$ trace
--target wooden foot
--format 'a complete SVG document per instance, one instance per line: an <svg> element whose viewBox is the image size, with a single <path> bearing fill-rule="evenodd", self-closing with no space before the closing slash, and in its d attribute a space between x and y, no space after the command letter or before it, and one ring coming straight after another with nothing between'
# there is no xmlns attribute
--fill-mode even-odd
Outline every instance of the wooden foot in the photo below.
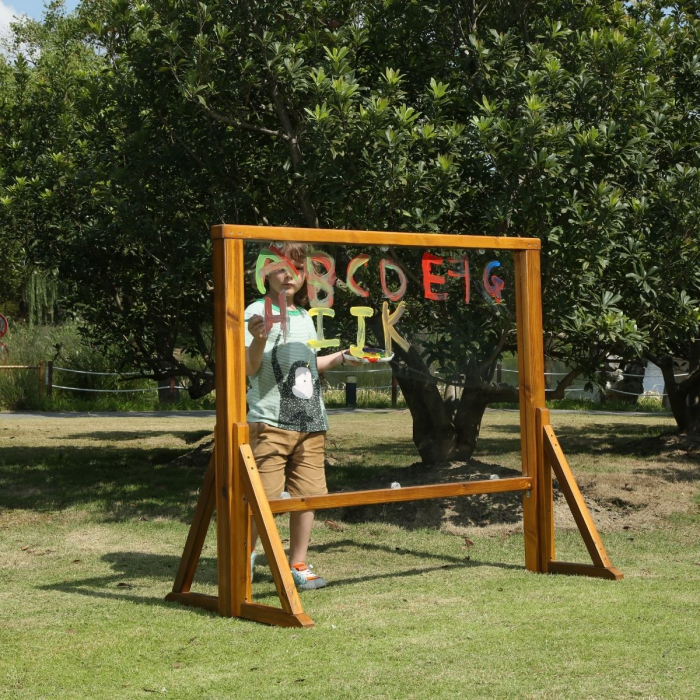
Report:
<svg viewBox="0 0 700 700"><path fill-rule="evenodd" d="M307 614L300 612L293 614L277 608L270 606L251 603L243 603L241 607L241 617L250 620L276 626L309 628L314 626L313 622Z"/></svg>
<svg viewBox="0 0 700 700"><path fill-rule="evenodd" d="M209 595L189 592L182 593L172 592L165 597L165 601L175 602L192 607L199 607L214 612L218 613L218 597Z"/></svg>
<svg viewBox="0 0 700 700"><path fill-rule="evenodd" d="M244 602L241 606L241 618L265 624L286 627L309 628L315 625L309 616L303 612L295 614L288 613L281 609L266 605ZM217 596L195 593L179 593L171 592L165 597L166 601L174 602L191 607L198 607L218 614L219 609Z"/></svg>
<svg viewBox="0 0 700 700"><path fill-rule="evenodd" d="M619 580L623 578L622 572L612 566L608 567L600 567L588 564L584 564L555 561L549 561L548 572L554 574L574 575L594 577L610 580Z"/></svg>

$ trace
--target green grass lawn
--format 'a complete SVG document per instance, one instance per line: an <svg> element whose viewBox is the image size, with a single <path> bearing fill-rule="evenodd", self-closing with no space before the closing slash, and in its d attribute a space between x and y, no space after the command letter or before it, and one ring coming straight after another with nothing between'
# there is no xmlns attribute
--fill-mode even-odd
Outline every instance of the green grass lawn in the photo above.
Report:
<svg viewBox="0 0 700 700"><path fill-rule="evenodd" d="M312 539L312 560L330 586L302 594L302 603L317 626L305 631L266 627L164 602L180 558L202 475L202 466L179 458L214 427L212 418L0 418L0 697L28 698L372 698L696 698L700 664L700 525L696 461L683 455L648 455L630 443L672 428L669 418L555 414L552 419L577 476L598 510L593 511L614 565L626 574L621 582L531 574L524 569L524 546L516 516L476 526L469 516L475 497L402 510L410 504L365 509L361 518L342 511L319 511ZM328 472L332 490L424 477L427 484L445 475L416 468L409 416L404 411L332 415L329 448L336 463ZM488 412L475 462L480 470L519 469L518 414ZM212 527L193 589L216 593L216 545ZM557 532L558 558L587 562L579 536L564 520ZM253 589L257 602L275 604L273 581L265 570ZM282 538L288 536L283 518L279 518Z"/></svg>

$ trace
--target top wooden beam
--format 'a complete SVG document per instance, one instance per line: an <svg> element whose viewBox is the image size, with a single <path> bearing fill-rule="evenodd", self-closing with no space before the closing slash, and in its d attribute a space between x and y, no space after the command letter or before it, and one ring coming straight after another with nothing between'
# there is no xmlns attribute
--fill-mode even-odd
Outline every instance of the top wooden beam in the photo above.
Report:
<svg viewBox="0 0 700 700"><path fill-rule="evenodd" d="M541 246L539 239L533 238L483 236L428 233L411 233L376 231L357 231L353 230L255 226L222 224L211 227L212 239L227 239L265 241L297 241L311 243L321 243L355 245L373 245L433 248L475 249L539 250Z"/></svg>

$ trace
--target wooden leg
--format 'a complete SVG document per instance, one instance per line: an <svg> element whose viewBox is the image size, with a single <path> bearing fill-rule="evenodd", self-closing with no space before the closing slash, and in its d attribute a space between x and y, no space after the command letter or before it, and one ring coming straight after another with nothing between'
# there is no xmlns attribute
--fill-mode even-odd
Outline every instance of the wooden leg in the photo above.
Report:
<svg viewBox="0 0 700 700"><path fill-rule="evenodd" d="M548 566L548 570L552 573L561 573L594 576L619 580L623 575L619 570L613 567L597 530L582 496L567 460L550 425L543 425L543 436L545 453L550 464L553 469L594 565L585 565L551 561Z"/></svg>
<svg viewBox="0 0 700 700"><path fill-rule="evenodd" d="M538 482L538 528L540 532L540 570L546 574L550 562L555 558L554 521L552 479L552 470L544 449L544 426L549 424L549 409L536 409L537 446L538 470L537 478Z"/></svg>
<svg viewBox="0 0 700 700"><path fill-rule="evenodd" d="M218 597L209 595L190 592L199 561L204 541L205 541L215 505L215 450L208 465L198 500L195 512L176 577L173 585L173 589L166 597L166 601L177 602L186 606L199 607L214 612L218 612Z"/></svg>
<svg viewBox="0 0 700 700"><path fill-rule="evenodd" d="M544 534L542 524L540 484L540 471L541 456L538 452L537 409L544 406L544 359L543 350L539 252L527 250L514 253L515 269L516 308L518 343L518 356L522 461L523 475L532 479L532 487L523 495L523 521L526 569L535 572L543 572Z"/></svg>
<svg viewBox="0 0 700 700"><path fill-rule="evenodd" d="M281 611L270 606L247 604L242 607L241 616L269 624L308 627L313 626L313 622L304 612L290 570L286 555L259 474L252 451L249 444L242 444L239 449L243 464L241 470L249 505L256 522L282 607Z"/></svg>
<svg viewBox="0 0 700 700"><path fill-rule="evenodd" d="M173 586L173 593L188 593L191 587L209 526L215 503L214 483L215 479L214 455L213 453L207 468L192 522L176 577Z"/></svg>

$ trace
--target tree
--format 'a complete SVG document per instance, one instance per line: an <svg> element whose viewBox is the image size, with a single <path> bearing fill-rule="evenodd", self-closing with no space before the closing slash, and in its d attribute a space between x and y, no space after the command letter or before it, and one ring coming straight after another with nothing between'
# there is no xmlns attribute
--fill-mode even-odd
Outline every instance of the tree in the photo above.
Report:
<svg viewBox="0 0 700 700"><path fill-rule="evenodd" d="M3 243L0 253L0 264L3 270L0 297L18 304L18 311L33 321L51 320L57 295L56 258L60 256L60 238L62 231L76 228L88 198L80 178L90 156L80 136L80 103L96 74L96 55L82 40L85 32L76 18L64 16L61 2L49 5L43 23L26 18L13 24L13 38L7 42L5 53L0 54L0 132L4 136L0 141L0 227Z"/></svg>
<svg viewBox="0 0 700 700"><path fill-rule="evenodd" d="M697 335L697 123L697 18L691 3L678 3L670 15L652 3L538 2L513 8L512 3L440 2L428 5L381 2L212 2L207 5L165 0L144 5L118 0L100 0L83 6L100 67L80 103L80 136L91 156L75 182L76 192L89 193L71 224L43 234L47 251L61 252L60 271L90 328L105 347L118 348L125 364L153 377L188 376L195 396L211 389L209 225L222 221L415 231L443 231L532 236L542 238L546 353L573 366L551 395L560 397L577 375L593 379L610 353L625 358L683 356ZM402 328L416 340L408 353L398 352L395 370L414 417L415 441L425 462L472 454L484 409L490 401L514 398L514 389L492 381L496 358L515 345L513 297L506 293L502 304L489 303L474 273L470 306L426 305L418 294L411 298ZM418 265L411 252L391 251L408 274ZM500 257L504 280L513 280L510 258ZM678 396L700 379L695 373ZM340 289L339 304L351 299Z"/></svg>
<svg viewBox="0 0 700 700"><path fill-rule="evenodd" d="M698 19L692 3L679 3L670 14L651 3L638 3L631 7L612 6L589 27L547 22L540 28L540 41L521 55L507 35L497 36L487 47L498 92L486 96L477 122L485 154L492 159L495 190L489 193L492 209L503 226L542 237L545 255L544 284L547 354L562 359L575 368L552 394L557 396L575 372L592 378L602 359L611 354L630 359L643 356L662 366L679 428L698 428L690 399L698 387L697 360L692 356L698 332L698 172ZM510 65L516 65L521 81L520 115L513 112L515 90L503 89ZM672 376L673 356L690 360L690 376L677 385Z"/></svg>

